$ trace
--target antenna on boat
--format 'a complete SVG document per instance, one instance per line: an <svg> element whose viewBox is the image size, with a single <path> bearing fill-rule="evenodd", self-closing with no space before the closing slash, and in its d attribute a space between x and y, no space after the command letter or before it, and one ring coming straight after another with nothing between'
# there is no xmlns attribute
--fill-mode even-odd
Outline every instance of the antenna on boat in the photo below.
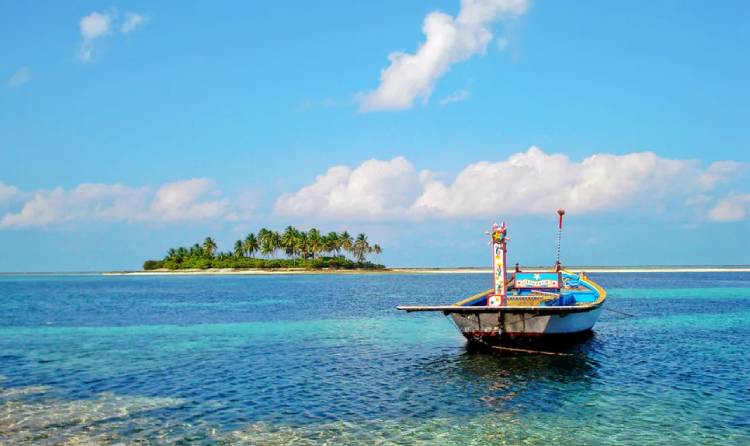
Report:
<svg viewBox="0 0 750 446"><path fill-rule="evenodd" d="M565 213L565 209L560 208L556 211L559 217L558 224L557 250L556 265L556 270L559 271L561 267L560 259L561 245L561 238L563 223L563 217Z"/></svg>

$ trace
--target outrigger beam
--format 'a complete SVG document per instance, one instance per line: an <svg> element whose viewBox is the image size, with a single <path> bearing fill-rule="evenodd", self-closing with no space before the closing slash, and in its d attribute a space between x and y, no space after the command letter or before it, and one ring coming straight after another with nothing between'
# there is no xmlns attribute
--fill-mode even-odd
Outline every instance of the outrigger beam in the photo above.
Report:
<svg viewBox="0 0 750 446"><path fill-rule="evenodd" d="M558 313L562 310L575 310L570 312L576 312L587 311L601 303L591 303L593 304L568 306L485 306L466 306L450 305L418 306L397 306L396 309L408 312L442 312L446 314L451 313L479 313L498 312L515 313L532 311L538 313Z"/></svg>
<svg viewBox="0 0 750 446"><path fill-rule="evenodd" d="M408 312L429 312L433 311L438 312L438 311L443 312L447 311L450 312L482 312L497 311L499 307L486 307L466 306L444 305L436 305L434 306L398 306L395 308Z"/></svg>

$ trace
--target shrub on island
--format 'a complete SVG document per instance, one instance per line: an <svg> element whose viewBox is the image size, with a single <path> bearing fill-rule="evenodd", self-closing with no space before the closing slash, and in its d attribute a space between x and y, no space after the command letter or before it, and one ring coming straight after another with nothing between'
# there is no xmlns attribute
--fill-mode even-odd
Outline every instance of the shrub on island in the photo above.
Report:
<svg viewBox="0 0 750 446"><path fill-rule="evenodd" d="M383 251L378 244L370 245L367 236L361 232L355 239L346 232L330 232L325 235L315 228L305 232L290 226L281 234L264 228L259 231L257 236L251 233L243 240L235 241L233 252L218 252L216 243L211 237L207 237L202 244L195 244L188 248L184 247L172 248L162 260L146 260L143 265L143 270L167 269L172 270L221 268L244 269L268 269L291 268L316 269L385 269L384 265L374 263L366 260L366 256L371 253L379 254ZM274 258L280 250L287 258ZM264 258L255 257L256 252L268 257Z"/></svg>
<svg viewBox="0 0 750 446"><path fill-rule="evenodd" d="M247 258L237 259L233 258L225 259L187 259L179 263L171 260L146 260L143 265L144 270L150 270L167 269L171 270L223 268L236 269L286 269L290 268L313 269L385 269L384 265L368 261L360 262L341 257L324 257L313 259L275 259Z"/></svg>

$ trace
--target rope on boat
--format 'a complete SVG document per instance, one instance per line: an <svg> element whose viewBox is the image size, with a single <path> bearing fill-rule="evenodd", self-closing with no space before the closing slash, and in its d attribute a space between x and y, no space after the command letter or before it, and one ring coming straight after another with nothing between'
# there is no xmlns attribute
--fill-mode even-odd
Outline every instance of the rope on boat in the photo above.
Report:
<svg viewBox="0 0 750 446"><path fill-rule="evenodd" d="M616 313L626 316L631 317L636 317L636 315L634 314L609 308L610 307L604 307L604 310L607 310Z"/></svg>
<svg viewBox="0 0 750 446"><path fill-rule="evenodd" d="M547 351L541 350L520 348L516 347L500 346L496 345L492 345L479 339L474 340L485 347L496 350L525 353L534 354L539 354L553 356L573 356L573 354L569 353Z"/></svg>
<svg viewBox="0 0 750 446"><path fill-rule="evenodd" d="M536 354L540 354L554 356L574 356L571 353L555 352L539 350L519 348L515 347L499 346L490 345L482 342L485 346L491 348L491 349L507 351L527 353Z"/></svg>

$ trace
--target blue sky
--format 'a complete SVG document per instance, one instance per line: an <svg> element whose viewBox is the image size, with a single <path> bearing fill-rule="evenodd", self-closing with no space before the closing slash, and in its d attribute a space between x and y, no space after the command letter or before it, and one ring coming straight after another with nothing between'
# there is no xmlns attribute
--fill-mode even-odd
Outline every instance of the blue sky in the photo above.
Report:
<svg viewBox="0 0 750 446"><path fill-rule="evenodd" d="M160 257L169 246L186 245L212 234L226 250L236 238L264 226L281 229L288 224L366 232L385 249L380 260L392 266L489 265L483 231L495 220L506 219L512 236L511 261L550 263L554 254L555 208L568 208L563 259L572 264L749 264L750 194L749 150L750 8L746 2L564 2L511 0L437 1L219 3L133 2L0 3L0 195L0 271L137 269L144 258Z"/></svg>

